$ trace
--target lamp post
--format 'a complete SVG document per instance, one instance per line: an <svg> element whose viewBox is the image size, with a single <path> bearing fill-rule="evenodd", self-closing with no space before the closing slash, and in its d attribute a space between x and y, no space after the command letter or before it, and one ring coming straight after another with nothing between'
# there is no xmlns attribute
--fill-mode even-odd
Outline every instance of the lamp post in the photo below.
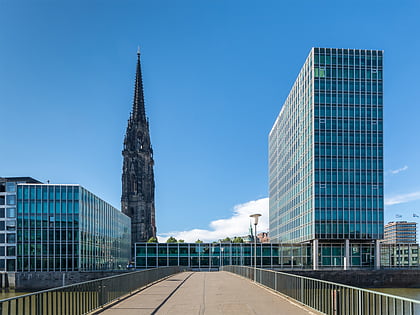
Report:
<svg viewBox="0 0 420 315"><path fill-rule="evenodd" d="M225 248L221 247L221 265L222 269L223 267L224 261L223 263L224 255L224 249Z"/></svg>
<svg viewBox="0 0 420 315"><path fill-rule="evenodd" d="M257 228L258 220L261 215L262 214L253 214L249 216L254 219L254 282L256 282L256 264L257 266L256 258L256 254L257 236Z"/></svg>

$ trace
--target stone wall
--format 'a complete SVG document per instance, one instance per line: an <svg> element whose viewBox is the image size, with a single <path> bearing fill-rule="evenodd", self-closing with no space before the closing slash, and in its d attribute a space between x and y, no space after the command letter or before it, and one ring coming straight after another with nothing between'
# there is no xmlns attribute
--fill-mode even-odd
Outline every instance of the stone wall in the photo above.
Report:
<svg viewBox="0 0 420 315"><path fill-rule="evenodd" d="M101 272L96 272L20 272L14 274L14 278L15 288L18 290L37 291L47 289L63 286L86 281L93 280L105 277L122 274L128 271ZM9 283L11 283L10 278L13 274L9 274Z"/></svg>
<svg viewBox="0 0 420 315"><path fill-rule="evenodd" d="M305 271L286 271L286 272L307 277L344 284L357 287L366 288L420 288L420 270L399 269L395 269L391 270L351 270L343 271L345 270L327 271L319 270L315 271L311 270Z"/></svg>

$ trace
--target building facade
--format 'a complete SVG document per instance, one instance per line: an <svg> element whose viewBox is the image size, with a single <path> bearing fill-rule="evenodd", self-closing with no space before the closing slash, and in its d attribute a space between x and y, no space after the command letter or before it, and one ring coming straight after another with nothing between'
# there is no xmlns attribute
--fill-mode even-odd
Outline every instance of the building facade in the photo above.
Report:
<svg viewBox="0 0 420 315"><path fill-rule="evenodd" d="M135 243L135 264L137 269L142 269L169 266L183 266L191 268L204 269L218 268L224 265L236 265L253 266L254 244L238 243L142 243ZM374 242L352 242L349 251L349 264L348 269L360 269L364 268L371 269L376 267L376 261L381 261L380 268L394 268L419 267L418 244L399 245L395 244L381 244L380 251L376 250ZM314 269L313 243L281 244L257 243L257 264L258 268L282 269ZM346 250L345 244L336 242L323 242L318 245L318 269L345 269L343 257Z"/></svg>
<svg viewBox="0 0 420 315"><path fill-rule="evenodd" d="M383 243L388 244L416 244L416 238L417 222L397 221L395 222L390 222L384 226L384 238Z"/></svg>
<svg viewBox="0 0 420 315"><path fill-rule="evenodd" d="M414 243L398 243L400 244L393 243L385 244L381 243L381 267L384 268L411 268L409 267L418 268L419 266L419 245Z"/></svg>
<svg viewBox="0 0 420 315"><path fill-rule="evenodd" d="M130 259L130 241L131 229L130 218L79 185L59 185L43 184L33 179L17 178L8 178L5 185L7 192L6 200L15 200L14 205L6 206L6 213L11 218L6 218L4 234L5 239L1 245L6 254L5 259L0 259L0 270L21 272L40 271L48 272L57 271L87 271L124 269ZM0 257L3 252L0 246Z"/></svg>
<svg viewBox="0 0 420 315"><path fill-rule="evenodd" d="M270 239L274 243L317 242L339 241L345 244L345 256L350 260L351 242L371 242L383 238L383 196L384 192L383 161L383 51L375 50L312 48L269 134L269 201ZM316 253L320 250L315 246Z"/></svg>
<svg viewBox="0 0 420 315"><path fill-rule="evenodd" d="M122 193L121 202L122 212L131 218L132 244L136 242L143 242L148 240L152 237L156 237L155 210L154 194L155 188L153 166L154 168L153 151L150 140L149 129L149 124L146 117L144 99L141 67L140 60L140 52L138 52L133 108L129 119L124 141L123 158L122 189Z"/></svg>
<svg viewBox="0 0 420 315"><path fill-rule="evenodd" d="M16 271L16 265L17 242L16 231L17 227L16 216L17 199L16 190L16 183L31 183L38 184L41 182L29 177L23 177L1 178L0 176L0 271Z"/></svg>

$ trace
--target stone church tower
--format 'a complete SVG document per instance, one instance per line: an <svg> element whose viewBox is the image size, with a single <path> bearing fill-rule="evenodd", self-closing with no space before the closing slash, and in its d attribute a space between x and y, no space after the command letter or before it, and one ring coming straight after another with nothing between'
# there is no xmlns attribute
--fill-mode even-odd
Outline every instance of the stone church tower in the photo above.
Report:
<svg viewBox="0 0 420 315"><path fill-rule="evenodd" d="M137 53L137 64L133 106L131 114L128 123L124 143L124 148L122 152L123 158L122 191L121 204L122 208L122 212L130 217L132 221L132 245L136 242L144 242L152 237L156 237L154 193L155 187L153 165L154 167L153 152L150 139L148 118L146 118L140 60L140 50Z"/></svg>

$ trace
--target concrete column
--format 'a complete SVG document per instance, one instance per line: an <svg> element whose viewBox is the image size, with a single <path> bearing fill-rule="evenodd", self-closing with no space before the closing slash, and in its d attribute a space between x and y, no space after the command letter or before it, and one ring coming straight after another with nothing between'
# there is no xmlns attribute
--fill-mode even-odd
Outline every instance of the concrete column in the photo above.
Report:
<svg viewBox="0 0 420 315"><path fill-rule="evenodd" d="M407 244L408 254L408 266L411 267L412 265L412 260L411 255L412 257L411 253L412 249L412 244Z"/></svg>
<svg viewBox="0 0 420 315"><path fill-rule="evenodd" d="M379 240L375 240L375 269L380 269L381 253L381 252L380 248L381 244Z"/></svg>
<svg viewBox="0 0 420 315"><path fill-rule="evenodd" d="M346 239L345 242L345 248L344 265L344 270L348 270L351 265L350 256L350 244L349 239Z"/></svg>
<svg viewBox="0 0 420 315"><path fill-rule="evenodd" d="M318 258L318 239L314 239L312 243L313 259L313 270L318 270L319 265Z"/></svg>

